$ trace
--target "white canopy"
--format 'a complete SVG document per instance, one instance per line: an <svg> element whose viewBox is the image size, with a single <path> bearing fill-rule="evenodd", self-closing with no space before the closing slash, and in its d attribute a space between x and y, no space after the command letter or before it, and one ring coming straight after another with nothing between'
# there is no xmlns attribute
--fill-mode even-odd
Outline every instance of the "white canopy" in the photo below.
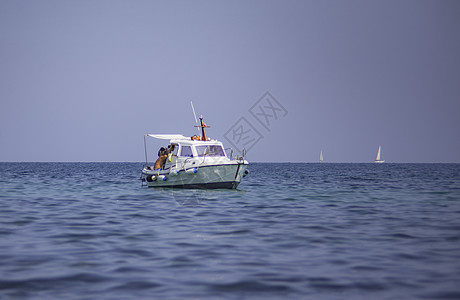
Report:
<svg viewBox="0 0 460 300"><path fill-rule="evenodd" d="M157 139L174 140L191 139L179 134L146 134L146 136L152 137Z"/></svg>

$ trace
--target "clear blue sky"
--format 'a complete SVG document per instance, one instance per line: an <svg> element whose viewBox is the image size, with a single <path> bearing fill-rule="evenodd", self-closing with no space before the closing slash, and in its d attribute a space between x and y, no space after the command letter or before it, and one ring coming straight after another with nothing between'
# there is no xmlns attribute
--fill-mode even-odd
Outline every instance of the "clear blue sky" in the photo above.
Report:
<svg viewBox="0 0 460 300"><path fill-rule="evenodd" d="M460 1L367 1L49 1L17 1L1 0L0 8L0 161L140 161L144 160L143 133L178 133L189 135L196 133L189 102L193 100L197 114L204 114L210 137L220 139L227 145L224 135L242 116L264 137L249 150L249 161L273 161L316 162L322 149L325 161L340 162L371 162L380 144L387 162L460 162ZM288 112L272 122L268 131L248 111L268 90Z"/></svg>

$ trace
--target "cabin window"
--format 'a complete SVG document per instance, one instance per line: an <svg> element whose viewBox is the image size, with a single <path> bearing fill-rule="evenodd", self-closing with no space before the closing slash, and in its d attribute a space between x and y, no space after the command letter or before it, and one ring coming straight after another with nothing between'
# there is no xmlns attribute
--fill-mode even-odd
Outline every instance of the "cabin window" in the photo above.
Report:
<svg viewBox="0 0 460 300"><path fill-rule="evenodd" d="M199 145L201 146L196 146L196 149L198 156L225 156L224 150L223 149L221 145Z"/></svg>
<svg viewBox="0 0 460 300"><path fill-rule="evenodd" d="M193 157L191 146L182 146L181 149L180 156L191 157Z"/></svg>
<svg viewBox="0 0 460 300"><path fill-rule="evenodd" d="M179 148L180 147L176 144L172 144L172 148L173 146L174 148L171 152L173 156L177 156Z"/></svg>

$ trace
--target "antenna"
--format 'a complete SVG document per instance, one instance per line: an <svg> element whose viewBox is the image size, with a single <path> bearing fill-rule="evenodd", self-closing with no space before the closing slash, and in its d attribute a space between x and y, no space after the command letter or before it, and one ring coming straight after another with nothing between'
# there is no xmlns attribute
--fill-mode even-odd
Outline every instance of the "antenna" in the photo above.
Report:
<svg viewBox="0 0 460 300"><path fill-rule="evenodd" d="M195 120L195 124L198 125L198 123L195 111L192 100L190 103L191 103L191 107L194 115ZM200 131L198 127L197 128L197 129L200 134Z"/></svg>

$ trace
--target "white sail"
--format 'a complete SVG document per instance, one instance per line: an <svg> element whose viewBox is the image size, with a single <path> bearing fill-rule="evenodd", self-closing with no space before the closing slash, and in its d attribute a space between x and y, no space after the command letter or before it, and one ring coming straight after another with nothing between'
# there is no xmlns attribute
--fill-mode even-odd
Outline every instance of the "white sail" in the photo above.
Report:
<svg viewBox="0 0 460 300"><path fill-rule="evenodd" d="M381 159L381 146L379 146L376 158L374 162L377 163L382 163L385 161Z"/></svg>
<svg viewBox="0 0 460 300"><path fill-rule="evenodd" d="M323 156L322 151L321 149L320 154L319 162L323 162Z"/></svg>

